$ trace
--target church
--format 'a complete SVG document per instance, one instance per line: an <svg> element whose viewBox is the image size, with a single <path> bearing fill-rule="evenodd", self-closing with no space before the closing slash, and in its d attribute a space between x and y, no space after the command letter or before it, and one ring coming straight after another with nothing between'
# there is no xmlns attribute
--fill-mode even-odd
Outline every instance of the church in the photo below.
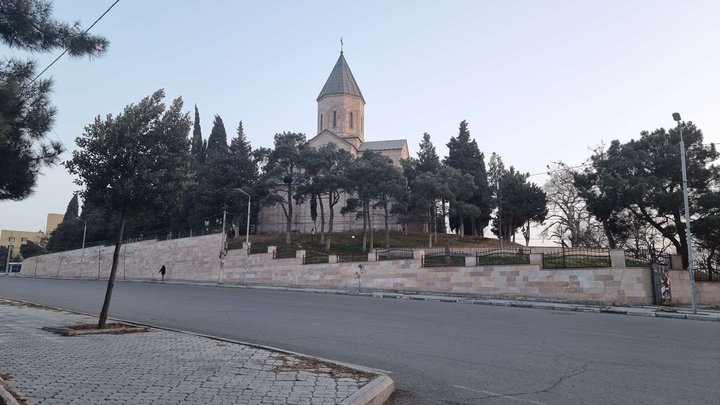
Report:
<svg viewBox="0 0 720 405"><path fill-rule="evenodd" d="M373 150L390 159L399 166L400 161L409 157L408 145L406 139L366 141L364 131L365 99L342 52L317 98L318 107L317 116L317 135L308 140L308 145L315 148L331 143L357 157L364 151ZM280 204L272 207L265 207L260 211L258 231L264 233L280 233L286 231L286 220ZM310 203L295 204L292 223L294 232L309 233L321 225L312 221L310 213ZM363 221L357 219L355 213L341 215L338 209L346 204L343 197L335 210L334 230L339 232L361 230ZM373 224L380 224L380 212L374 213ZM400 226L393 222L394 229Z"/></svg>

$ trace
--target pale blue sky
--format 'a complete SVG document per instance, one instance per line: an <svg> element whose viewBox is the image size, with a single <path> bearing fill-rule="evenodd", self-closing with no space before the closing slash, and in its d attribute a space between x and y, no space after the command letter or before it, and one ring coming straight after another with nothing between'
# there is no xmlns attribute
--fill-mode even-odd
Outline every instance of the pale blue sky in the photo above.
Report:
<svg viewBox="0 0 720 405"><path fill-rule="evenodd" d="M111 42L107 56L95 60L63 58L47 73L56 80L53 100L59 111L55 131L69 148L74 148L74 139L97 114L113 113L162 87L170 99L182 95L188 111L198 104L204 136L209 136L213 114L220 114L231 134L241 119L253 147L271 146L274 133L294 130L313 137L316 126L316 98L338 57L340 36L345 40L345 56L366 99L366 140L406 138L414 155L423 132L428 131L443 157L448 139L456 134L459 121L466 119L486 158L495 150L507 164L531 173L542 172L547 164L559 160L578 165L590 155L588 148L613 139L629 140L642 130L674 125L670 113L677 111L703 129L708 142L720 142L720 1L365 1L361 2L315 1L156 1L122 0L92 31L106 36ZM63 213L75 187L63 166L44 171L34 195L21 202L0 202L0 229L43 229L47 212ZM109 0L55 1L56 17L89 25L113 2ZM23 56L22 52L0 48L0 56ZM56 55L38 55L42 67ZM545 176L532 177L541 185Z"/></svg>

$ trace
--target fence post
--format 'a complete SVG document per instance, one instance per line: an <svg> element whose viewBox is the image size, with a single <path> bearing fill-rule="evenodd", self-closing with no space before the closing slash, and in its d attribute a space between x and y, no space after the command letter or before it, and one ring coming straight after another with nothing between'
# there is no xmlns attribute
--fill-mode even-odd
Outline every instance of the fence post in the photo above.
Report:
<svg viewBox="0 0 720 405"><path fill-rule="evenodd" d="M671 268L674 270L683 270L682 257L681 255L671 255Z"/></svg>
<svg viewBox="0 0 720 405"><path fill-rule="evenodd" d="M276 246L268 246L267 251L268 254L272 255L276 252L277 248Z"/></svg>
<svg viewBox="0 0 720 405"><path fill-rule="evenodd" d="M328 263L331 264L337 263L339 262L338 257L338 255L329 255L328 258Z"/></svg>
<svg viewBox="0 0 720 405"><path fill-rule="evenodd" d="M416 260L422 260L423 257L425 253L424 250L414 250L413 253L413 259Z"/></svg>
<svg viewBox="0 0 720 405"><path fill-rule="evenodd" d="M370 250L367 255L368 262L373 262L377 259L375 250Z"/></svg>
<svg viewBox="0 0 720 405"><path fill-rule="evenodd" d="M304 259L306 254L306 250L296 250L296 254L295 256L298 261L299 264L303 264Z"/></svg>
<svg viewBox="0 0 720 405"><path fill-rule="evenodd" d="M465 267L475 267L477 264L477 259L475 255L471 255L473 256L465 256L464 261L465 259Z"/></svg>
<svg viewBox="0 0 720 405"><path fill-rule="evenodd" d="M541 269L543 265L543 254L541 253L530 253L529 257L529 261L531 265L536 265L540 266Z"/></svg>

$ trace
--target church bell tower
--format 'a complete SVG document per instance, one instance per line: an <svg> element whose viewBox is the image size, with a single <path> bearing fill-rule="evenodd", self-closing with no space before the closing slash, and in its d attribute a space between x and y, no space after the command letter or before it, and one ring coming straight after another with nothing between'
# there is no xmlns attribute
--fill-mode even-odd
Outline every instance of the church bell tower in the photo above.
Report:
<svg viewBox="0 0 720 405"><path fill-rule="evenodd" d="M317 99L318 105L317 129L318 134L324 130L328 130L349 142L359 149L360 145L364 142L364 112L365 100L341 51L338 59Z"/></svg>

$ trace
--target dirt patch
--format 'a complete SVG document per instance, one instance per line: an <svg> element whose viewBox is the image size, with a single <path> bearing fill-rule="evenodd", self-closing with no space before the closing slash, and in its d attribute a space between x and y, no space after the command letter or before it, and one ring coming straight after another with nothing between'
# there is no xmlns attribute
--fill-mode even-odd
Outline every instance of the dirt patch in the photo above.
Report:
<svg viewBox="0 0 720 405"><path fill-rule="evenodd" d="M280 355L279 359L283 363L273 368L273 372L288 372L307 371L317 373L324 373L336 378L351 378L366 383L373 379L375 375L371 373L339 365L327 363L313 358L297 357L293 357L285 355Z"/></svg>
<svg viewBox="0 0 720 405"><path fill-rule="evenodd" d="M104 328L99 329L96 324L81 324L58 328L54 327L45 327L41 329L62 335L63 336L80 336L98 334L111 334L116 335L123 334L148 332L150 328L120 323L107 323Z"/></svg>

